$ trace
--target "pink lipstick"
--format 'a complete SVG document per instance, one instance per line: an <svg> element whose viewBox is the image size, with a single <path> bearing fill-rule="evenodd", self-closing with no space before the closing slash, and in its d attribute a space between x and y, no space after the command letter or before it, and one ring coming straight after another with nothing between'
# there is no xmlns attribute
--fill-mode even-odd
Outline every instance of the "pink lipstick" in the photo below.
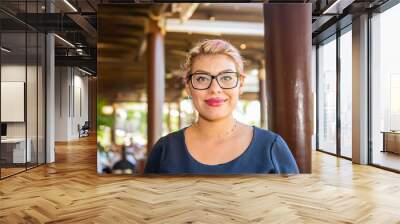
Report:
<svg viewBox="0 0 400 224"><path fill-rule="evenodd" d="M215 107L217 107L223 104L226 100L219 98L211 98L204 101L208 104L207 105Z"/></svg>

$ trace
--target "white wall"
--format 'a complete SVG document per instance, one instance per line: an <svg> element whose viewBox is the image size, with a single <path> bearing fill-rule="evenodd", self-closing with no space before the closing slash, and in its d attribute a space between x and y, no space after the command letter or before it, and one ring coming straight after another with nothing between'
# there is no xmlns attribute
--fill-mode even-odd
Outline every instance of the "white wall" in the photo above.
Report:
<svg viewBox="0 0 400 224"><path fill-rule="evenodd" d="M1 81L18 81L25 82L25 75L26 73L25 68L26 70L25 65L19 65L16 64L12 65L2 65L1 68ZM12 123L7 123L7 137L25 137L25 123L23 122L10 122ZM8 108L1 108L1 110L5 110Z"/></svg>
<svg viewBox="0 0 400 224"><path fill-rule="evenodd" d="M55 141L68 141L68 119L69 115L68 108L68 102L69 98L68 94L70 81L69 69L66 67L56 67L55 70Z"/></svg>
<svg viewBox="0 0 400 224"><path fill-rule="evenodd" d="M7 82L22 82L26 83L26 104L22 108L22 113L26 113L26 121L22 122L7 122L7 137L12 138L24 138L25 134L30 141L32 161L36 163L36 158L39 158L39 163L44 163L44 124L45 124L43 111L44 107L44 88L43 78L44 74L42 72L41 66L37 67L28 65L27 67L23 64L15 63L11 64L3 64L1 67L1 81ZM1 108L2 111L7 110L13 110L9 108ZM2 95L2 98L7 96ZM37 157L37 152L40 155Z"/></svg>
<svg viewBox="0 0 400 224"><path fill-rule="evenodd" d="M79 138L78 128L78 124L82 126L88 119L88 78L81 72L75 68L69 67L56 67L56 77L55 108L55 122L56 124L55 141L70 141Z"/></svg>

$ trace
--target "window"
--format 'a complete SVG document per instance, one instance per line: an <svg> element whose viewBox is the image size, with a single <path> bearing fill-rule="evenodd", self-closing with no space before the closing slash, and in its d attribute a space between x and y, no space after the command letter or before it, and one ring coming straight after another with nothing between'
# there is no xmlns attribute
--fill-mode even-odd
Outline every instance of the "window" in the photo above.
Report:
<svg viewBox="0 0 400 224"><path fill-rule="evenodd" d="M400 144L395 142L400 142L400 105L399 101L400 91L400 64L398 59L400 50L400 30L397 28L400 21L400 5L397 5L379 14L374 14L371 20L371 61L371 112L370 110L371 122L372 154L371 156L373 164L386 167L391 169L400 170Z"/></svg>
<svg viewBox="0 0 400 224"><path fill-rule="evenodd" d="M340 136L340 154L345 157L352 158L352 38L351 25L347 30L343 31L343 33L340 37Z"/></svg>
<svg viewBox="0 0 400 224"><path fill-rule="evenodd" d="M1 119L1 124L4 129L2 132L2 142L0 145L0 178L4 178L37 166L41 164L45 163L45 64L45 35L38 30L26 26L11 16L1 12L0 16L4 22L0 24L0 42L1 52L0 63L1 99L3 99L0 108L1 114L5 115ZM38 13L42 10L40 6L44 4L44 1L24 2L21 1L17 4L11 1L5 2L1 1L0 6L16 12L21 16L25 13ZM17 110L10 110L10 106L16 106ZM15 101L10 100L13 95ZM4 21L9 21L6 25Z"/></svg>
<svg viewBox="0 0 400 224"><path fill-rule="evenodd" d="M336 40L334 36L319 46L318 51L318 122L318 149L324 151L332 153L336 153L336 90L336 51Z"/></svg>

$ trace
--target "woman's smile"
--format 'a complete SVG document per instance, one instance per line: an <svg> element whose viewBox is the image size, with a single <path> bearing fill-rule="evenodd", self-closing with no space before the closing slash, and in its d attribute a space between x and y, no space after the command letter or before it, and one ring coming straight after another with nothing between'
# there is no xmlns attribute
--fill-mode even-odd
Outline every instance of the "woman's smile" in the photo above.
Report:
<svg viewBox="0 0 400 224"><path fill-rule="evenodd" d="M220 106L227 101L227 99L219 98L210 98L205 100L206 104L213 107L217 107Z"/></svg>

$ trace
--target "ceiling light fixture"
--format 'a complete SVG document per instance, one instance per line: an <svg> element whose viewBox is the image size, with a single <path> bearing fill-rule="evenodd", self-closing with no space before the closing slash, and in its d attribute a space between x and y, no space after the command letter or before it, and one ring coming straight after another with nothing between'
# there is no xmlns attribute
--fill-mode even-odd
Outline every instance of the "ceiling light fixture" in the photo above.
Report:
<svg viewBox="0 0 400 224"><path fill-rule="evenodd" d="M78 67L78 71L79 70L84 73L90 76L94 75L93 74L83 69Z"/></svg>
<svg viewBox="0 0 400 224"><path fill-rule="evenodd" d="M324 10L322 14L326 15L327 14L342 14L344 9L354 2L356 0L337 0L331 4L328 8Z"/></svg>
<svg viewBox="0 0 400 224"><path fill-rule="evenodd" d="M3 51L7 53L10 53L12 51L4 47L1 47L1 51Z"/></svg>
<svg viewBox="0 0 400 224"><path fill-rule="evenodd" d="M213 34L241 35L250 36L264 36L264 24L262 23L247 22L225 21L218 21L200 20L192 19L182 24L179 19L175 19L171 18L166 20L166 32L181 32L188 33Z"/></svg>
<svg viewBox="0 0 400 224"><path fill-rule="evenodd" d="M78 12L78 10L67 0L63 0L65 4L67 4L74 12Z"/></svg>
<svg viewBox="0 0 400 224"><path fill-rule="evenodd" d="M66 44L73 48L75 48L75 45L74 45L70 42L60 36L56 34L53 35L62 41Z"/></svg>

